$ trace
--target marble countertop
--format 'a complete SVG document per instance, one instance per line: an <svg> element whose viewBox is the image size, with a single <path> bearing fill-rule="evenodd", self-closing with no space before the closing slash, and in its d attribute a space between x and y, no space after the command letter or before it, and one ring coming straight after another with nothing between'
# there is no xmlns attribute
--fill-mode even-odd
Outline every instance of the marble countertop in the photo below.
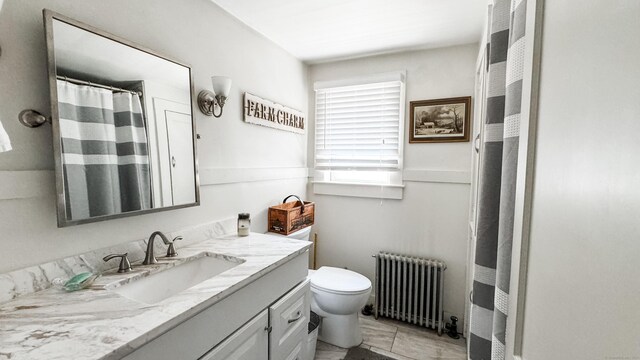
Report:
<svg viewBox="0 0 640 360"><path fill-rule="evenodd" d="M214 304L308 249L311 243L253 233L247 237L228 236L206 240L178 249L179 255L169 263L151 266L134 266L134 272L119 275L113 271L103 274L90 289L68 293L56 287L21 296L0 305L0 360L39 359L118 359L128 354L197 313ZM245 261L234 267L156 304L146 304L125 298L108 289L119 286L143 276L147 276L195 257L203 256L203 252L238 258Z"/></svg>

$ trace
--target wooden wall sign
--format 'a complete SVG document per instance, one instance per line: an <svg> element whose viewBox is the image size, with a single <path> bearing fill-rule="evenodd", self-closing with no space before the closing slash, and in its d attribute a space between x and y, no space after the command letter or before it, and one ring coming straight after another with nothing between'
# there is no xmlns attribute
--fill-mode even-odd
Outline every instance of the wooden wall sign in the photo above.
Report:
<svg viewBox="0 0 640 360"><path fill-rule="evenodd" d="M244 121L248 123L260 125L301 134L305 134L306 119L304 114L301 112L256 96L245 92L244 95Z"/></svg>

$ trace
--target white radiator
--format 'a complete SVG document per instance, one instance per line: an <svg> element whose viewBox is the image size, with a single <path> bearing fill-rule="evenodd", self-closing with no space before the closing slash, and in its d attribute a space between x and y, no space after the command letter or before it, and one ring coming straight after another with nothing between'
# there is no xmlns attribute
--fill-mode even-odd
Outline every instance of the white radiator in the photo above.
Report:
<svg viewBox="0 0 640 360"><path fill-rule="evenodd" d="M419 258L381 252L374 256L376 260L375 297L374 311L375 317L383 316L434 329L441 335L444 327L443 318L443 294L445 263L439 260Z"/></svg>

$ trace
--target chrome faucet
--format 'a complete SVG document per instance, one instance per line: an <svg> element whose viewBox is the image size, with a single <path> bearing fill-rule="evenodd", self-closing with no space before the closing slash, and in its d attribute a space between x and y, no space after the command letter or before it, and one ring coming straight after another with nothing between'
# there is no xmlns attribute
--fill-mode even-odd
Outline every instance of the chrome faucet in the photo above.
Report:
<svg viewBox="0 0 640 360"><path fill-rule="evenodd" d="M146 253L145 258L142 264L145 265L155 264L158 262L154 254L154 241L156 236L160 236L164 243L164 244L169 246L167 254L167 257L172 257L177 255L174 245L173 246L174 241L182 240L181 236L177 237L170 241L163 233L159 231L154 231L151 235L148 240Z"/></svg>

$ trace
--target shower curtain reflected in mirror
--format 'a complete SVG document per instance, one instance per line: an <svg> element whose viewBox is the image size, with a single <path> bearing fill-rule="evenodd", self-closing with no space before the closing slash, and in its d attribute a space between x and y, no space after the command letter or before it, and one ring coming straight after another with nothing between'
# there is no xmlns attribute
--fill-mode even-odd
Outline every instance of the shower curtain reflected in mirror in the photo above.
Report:
<svg viewBox="0 0 640 360"><path fill-rule="evenodd" d="M118 92L89 86L72 84L63 80L57 80L60 123L60 130L67 217L74 220L146 209L151 208L151 193L148 149L145 122L139 97L129 92Z"/></svg>

